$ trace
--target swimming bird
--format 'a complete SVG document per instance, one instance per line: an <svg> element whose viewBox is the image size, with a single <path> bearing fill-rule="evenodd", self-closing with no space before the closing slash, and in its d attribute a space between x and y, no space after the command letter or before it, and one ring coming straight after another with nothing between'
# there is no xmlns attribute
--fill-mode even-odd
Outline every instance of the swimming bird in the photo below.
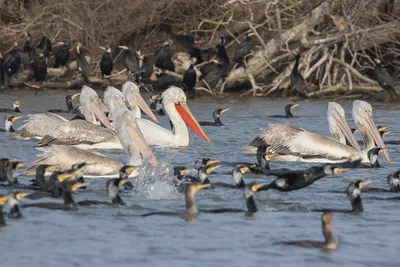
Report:
<svg viewBox="0 0 400 267"><path fill-rule="evenodd" d="M75 47L77 54L76 60L77 62L78 69L81 73L83 76L86 83L89 83L89 78L91 71L89 64L86 59L85 56L86 52L84 47L83 47L82 43L78 42L75 45Z"/></svg>
<svg viewBox="0 0 400 267"><path fill-rule="evenodd" d="M117 160L112 159L96 153L74 147L66 146L53 146L51 147L38 148L43 152L40 158L27 167L25 175L34 175L36 167L42 164L46 164L54 166L57 170L64 171L69 170L72 164L79 162L85 162L89 164L84 171L84 177L96 178L113 177L118 177L120 170L124 164ZM142 159L140 153L153 167L158 164L157 160L150 149L146 140L140 131L136 123L136 119L131 111L121 108L113 112L114 126L118 139L128 156L127 165L138 166L142 166ZM139 173L139 168L130 175L135 178Z"/></svg>
<svg viewBox="0 0 400 267"><path fill-rule="evenodd" d="M189 220L197 216L198 214L198 210L195 203L195 195L199 190L210 187L210 184L191 183L193 184L187 184L185 193L185 197L186 211L178 212L152 212L141 215L143 217L158 215L165 216L177 216L182 217L185 219L189 219Z"/></svg>
<svg viewBox="0 0 400 267"><path fill-rule="evenodd" d="M14 219L19 219L23 217L19 206L20 200L33 193L34 192L14 191L9 194L8 195L7 201L8 207L8 217Z"/></svg>
<svg viewBox="0 0 400 267"><path fill-rule="evenodd" d="M180 186L184 186L189 183L193 183L210 184L210 180L208 179L208 175L216 169L220 167L222 165L210 165L206 166L203 166L197 169L197 177L188 175L186 175L182 177Z"/></svg>
<svg viewBox="0 0 400 267"><path fill-rule="evenodd" d="M335 237L331 228L332 213L330 212L324 212L322 216L321 215L322 228L322 232L324 236L325 240L323 241L297 240L299 241L286 241L275 243L278 244L287 245L308 248L318 248L322 250L323 251L329 251L336 250L338 247L338 241L336 237Z"/></svg>
<svg viewBox="0 0 400 267"><path fill-rule="evenodd" d="M67 64L70 54L70 45L68 41L61 41L56 44L60 46L58 50L55 54L55 67L57 68L63 66L67 66Z"/></svg>
<svg viewBox="0 0 400 267"><path fill-rule="evenodd" d="M162 100L161 95L151 95L150 98L150 106L151 110L155 111L157 115L158 115L162 116L166 114L165 113L163 109Z"/></svg>
<svg viewBox="0 0 400 267"><path fill-rule="evenodd" d="M13 109L9 109L5 108L4 109L0 109L0 112L5 112L10 113L14 112L18 113L22 112L20 111L20 107L21 101L17 99L13 101Z"/></svg>
<svg viewBox="0 0 400 267"><path fill-rule="evenodd" d="M39 53L34 59L32 63L32 67L34 74L35 80L38 82L42 82L46 79L47 71L47 66L46 59L43 53Z"/></svg>
<svg viewBox="0 0 400 267"><path fill-rule="evenodd" d="M299 96L303 98L307 98L307 85L305 81L305 80L301 74L298 69L299 65L299 61L301 56L302 55L298 54L296 56L296 61L291 73L291 90L292 90L296 91Z"/></svg>
<svg viewBox="0 0 400 267"><path fill-rule="evenodd" d="M66 95L65 99L66 105L68 110L57 109L53 109L47 110L47 112L56 113L73 113L74 109L73 105L73 101L76 97L80 95L80 93L76 93L78 94L68 95Z"/></svg>
<svg viewBox="0 0 400 267"><path fill-rule="evenodd" d="M237 47L233 59L234 64L238 64L239 66L243 66L245 65L245 61L248 55L252 53L253 45L253 41L252 36L256 34L250 31L246 31L248 32L245 32L240 43Z"/></svg>
<svg viewBox="0 0 400 267"><path fill-rule="evenodd" d="M5 127L4 129L0 128L0 132L15 132L15 129L13 127L14 122L18 119L22 117L23 116L18 116L10 115L6 117L4 123Z"/></svg>
<svg viewBox="0 0 400 267"><path fill-rule="evenodd" d="M249 169L247 166L243 165L238 165L234 167L232 171L232 176L234 180L235 184L231 184L220 182L212 182L212 187L216 188L220 187L225 188L231 188L235 189L240 188L244 188L245 186L245 184L243 180L243 176Z"/></svg>
<svg viewBox="0 0 400 267"><path fill-rule="evenodd" d="M398 94L396 92L394 88L393 78L390 75L388 71L384 66L381 59L379 58L374 59L375 63L376 63L374 69L375 77L378 83L381 88L388 92L392 99L398 98Z"/></svg>
<svg viewBox="0 0 400 267"><path fill-rule="evenodd" d="M108 46L104 46L106 47L99 47L106 52L103 53L100 63L100 67L101 73L103 77L108 77L111 75L113 68L113 59L111 55L111 48Z"/></svg>
<svg viewBox="0 0 400 267"><path fill-rule="evenodd" d="M185 123L199 136L209 142L209 139L204 132L187 105L185 93L179 88L174 86L172 86L162 93L163 105L164 109L170 118L174 126L175 134L174 134L169 130L147 120L137 119L138 126L150 145L169 147L186 147L189 143L189 135Z"/></svg>
<svg viewBox="0 0 400 267"><path fill-rule="evenodd" d="M299 104L289 104L285 106L285 115L272 115L267 117L274 118L292 118L294 117L292 113L291 114L292 109L293 109L299 106Z"/></svg>
<svg viewBox="0 0 400 267"><path fill-rule="evenodd" d="M200 125L205 126L223 126L223 125L220 119L220 116L229 110L229 108L225 109L217 109L213 111L213 114L214 122L202 121L199 122Z"/></svg>
<svg viewBox="0 0 400 267"><path fill-rule="evenodd" d="M17 169L21 168L24 164L21 162L13 160L9 160L8 158L4 158L0 159L0 182L8 182L9 185L17 185L18 181L15 174L16 169Z"/></svg>
<svg viewBox="0 0 400 267"><path fill-rule="evenodd" d="M96 92L91 88L87 86L83 86L80 93L79 97L80 105L79 110L84 116L86 120L91 123L96 125L100 125L100 123L96 121L96 117L106 128L111 129L111 125L109 121L105 116L104 112L100 106L100 100Z"/></svg>
<svg viewBox="0 0 400 267"><path fill-rule="evenodd" d="M212 160L209 158L201 158L203 159L199 159L195 161L195 168L198 169L204 167L208 167L206 166L212 165L216 163L219 163L219 160Z"/></svg>
<svg viewBox="0 0 400 267"><path fill-rule="evenodd" d="M270 170L270 160L272 159L273 155L270 150L270 146L264 145L262 145L257 148L257 151L256 156L257 162L256 164L252 163L247 163L245 164L249 169L251 173L258 174L264 174L265 170Z"/></svg>
<svg viewBox="0 0 400 267"><path fill-rule="evenodd" d="M4 217L3 208L3 207L6 203L8 199L8 195L0 195L0 227L4 227L6 224Z"/></svg>
<svg viewBox="0 0 400 267"><path fill-rule="evenodd" d="M320 210L322 209L312 210L315 211L329 211L339 213L354 213L358 214L363 212L364 210L362 203L361 196L362 188L369 184L371 180L372 179L368 178L364 180L357 180L350 183L346 190L346 193L350 201L352 206L352 210L340 209L326 209Z"/></svg>

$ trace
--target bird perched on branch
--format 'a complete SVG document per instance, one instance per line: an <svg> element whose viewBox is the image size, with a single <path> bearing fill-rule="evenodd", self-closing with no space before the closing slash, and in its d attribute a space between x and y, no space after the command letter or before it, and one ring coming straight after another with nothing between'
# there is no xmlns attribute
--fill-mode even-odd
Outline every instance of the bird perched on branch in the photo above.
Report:
<svg viewBox="0 0 400 267"><path fill-rule="evenodd" d="M139 58L139 79L140 83L142 83L146 84L150 83L150 79L153 71L153 64L151 63L146 55L140 55Z"/></svg>
<svg viewBox="0 0 400 267"><path fill-rule="evenodd" d="M196 57L194 57L190 60L190 65L188 69L184 72L183 78L183 82L185 91L189 98L195 98L196 94L196 92L194 89L194 87L197 81L197 76L196 71L194 68L197 60Z"/></svg>
<svg viewBox="0 0 400 267"><path fill-rule="evenodd" d="M374 68L376 79L381 88L388 92L390 95L392 99L398 98L398 95L395 90L393 86L393 80L388 71L384 66L381 59L377 58L374 60L376 64Z"/></svg>
<svg viewBox="0 0 400 267"><path fill-rule="evenodd" d="M107 77L111 75L113 68L113 60L111 54L111 48L108 46L104 46L106 47L101 47L99 48L105 51L100 62L100 66L101 72L103 77Z"/></svg>
<svg viewBox="0 0 400 267"><path fill-rule="evenodd" d="M291 90L294 91L292 90L296 91L299 96L303 98L307 98L307 86L305 81L303 77L300 73L298 69L299 65L299 61L301 56L302 55L298 54L296 56L296 61L291 74Z"/></svg>
<svg viewBox="0 0 400 267"><path fill-rule="evenodd" d="M253 45L253 41L252 37L254 33L250 31L248 31L244 33L243 38L240 44L237 46L233 60L234 63L239 65L239 67L244 65L247 56L252 53Z"/></svg>
<svg viewBox="0 0 400 267"><path fill-rule="evenodd" d="M133 49L129 46L120 46L118 47L124 50L123 56L124 58L124 64L128 72L128 76L133 75L131 74L137 75L139 68L138 62L135 55L133 55L132 50Z"/></svg>
<svg viewBox="0 0 400 267"><path fill-rule="evenodd" d="M32 64L32 68L34 72L35 81L40 82L45 81L47 73L47 68L46 59L43 53L39 53L34 59Z"/></svg>
<svg viewBox="0 0 400 267"><path fill-rule="evenodd" d="M67 41L62 41L57 43L57 45L60 45L60 47L58 51L56 52L55 57L55 67L57 68L61 66L66 66L67 63L69 58L70 52L69 53L70 47L69 42Z"/></svg>
<svg viewBox="0 0 400 267"><path fill-rule="evenodd" d="M170 43L169 41L165 41L162 46L156 53L156 59L155 66L159 68L164 70L168 70L174 72L175 70L175 68L171 58L171 54Z"/></svg>
<svg viewBox="0 0 400 267"><path fill-rule="evenodd" d="M18 45L19 44L15 42L13 45L12 49L9 54L5 62L4 63L10 77L18 73L20 67L21 61L19 53Z"/></svg>
<svg viewBox="0 0 400 267"><path fill-rule="evenodd" d="M46 58L49 56L50 52L52 52L52 46L51 42L47 37L43 36L38 46L37 47L41 53L43 53Z"/></svg>
<svg viewBox="0 0 400 267"><path fill-rule="evenodd" d="M78 41L75 45L76 51L77 51L77 55L76 62L77 60L78 69L82 74L84 78L86 83L90 82L89 81L90 69L90 67L85 57L85 49L81 43L79 42Z"/></svg>
<svg viewBox="0 0 400 267"><path fill-rule="evenodd" d="M0 54L0 90L3 90L8 88L8 72L6 67L5 62L1 53Z"/></svg>

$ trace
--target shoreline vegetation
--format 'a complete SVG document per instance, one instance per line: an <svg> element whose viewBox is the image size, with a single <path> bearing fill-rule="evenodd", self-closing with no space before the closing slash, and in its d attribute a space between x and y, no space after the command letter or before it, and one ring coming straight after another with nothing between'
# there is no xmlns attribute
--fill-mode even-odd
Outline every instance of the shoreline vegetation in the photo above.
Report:
<svg viewBox="0 0 400 267"><path fill-rule="evenodd" d="M171 77L184 88L188 86L184 82L185 71L195 64L190 62L195 48L204 56L202 62L196 62L196 94L220 96L224 95L288 97L351 99L360 98L387 101L398 100L397 91L400 72L399 50L400 46L400 5L396 5L394 0L314 0L304 1L284 0L280 1L238 0L169 1L119 0L112 1L102 0L66 0L61 2L54 0L34 0L10 1L0 0L0 46L3 68L14 48L19 51L21 66L17 73L10 74L6 89L29 87L36 90L49 89L77 89L86 84L96 87L122 84L129 79L142 84L144 89L152 93L166 88L165 77ZM39 43L45 35L53 45L53 49L45 57L47 71L44 80L37 82L34 66L39 64L26 48L29 43L37 55L41 55L43 51ZM228 72L218 73L218 81L209 85L205 80L203 69L218 68L221 60L218 48L221 44L221 37L225 40L223 45L231 65ZM157 52L167 41L170 48L170 55L175 68L169 69L157 67ZM109 46L114 67L111 75L103 77L101 71L101 60L105 52L99 46ZM55 67L55 57L61 47L58 42L66 40L70 43L69 59L65 66ZM252 46L241 62L237 60L238 49L249 31L252 37ZM304 77L306 89L303 93L293 88L293 67ZM129 48L138 67L137 71L126 71L126 56L124 52ZM154 65L148 79L142 79L144 56ZM89 66L86 77L79 64L78 54L82 56ZM377 74L377 64L386 70L383 81ZM75 47L75 42L82 42L81 51ZM188 36L192 45L189 49L187 44ZM299 54L299 64L294 65Z"/></svg>

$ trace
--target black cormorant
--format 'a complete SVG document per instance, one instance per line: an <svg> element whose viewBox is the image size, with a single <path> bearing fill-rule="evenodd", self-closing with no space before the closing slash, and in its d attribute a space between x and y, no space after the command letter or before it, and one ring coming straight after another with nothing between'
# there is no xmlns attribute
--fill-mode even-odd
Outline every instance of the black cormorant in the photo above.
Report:
<svg viewBox="0 0 400 267"><path fill-rule="evenodd" d="M68 41L62 41L57 43L60 46L58 50L55 55L55 67L57 68L61 66L67 66L68 58L69 60L70 50L70 45Z"/></svg>
<svg viewBox="0 0 400 267"><path fill-rule="evenodd" d="M6 224L4 217L3 208L3 207L6 203L8 199L8 195L0 195L0 227L4 227Z"/></svg>
<svg viewBox="0 0 400 267"><path fill-rule="evenodd" d="M165 41L160 49L156 52L155 59L155 66L159 68L164 70L168 70L174 72L175 70L174 65L171 58L171 54L170 43L169 41Z"/></svg>
<svg viewBox="0 0 400 267"><path fill-rule="evenodd" d="M15 132L15 129L13 127L14 122L18 119L22 117L23 116L18 116L10 115L6 117L4 123L5 127L4 129L0 128L0 132Z"/></svg>
<svg viewBox="0 0 400 267"><path fill-rule="evenodd" d="M0 112L2 112L13 113L11 112L19 113L21 112L19 108L21 103L19 99L13 101L13 109L9 109L5 108L6 109L0 109Z"/></svg>
<svg viewBox="0 0 400 267"><path fill-rule="evenodd" d="M90 82L89 81L90 71L91 73L90 67L85 57L86 52L85 51L85 47L84 49L83 45L79 42L75 44L76 52L77 50L77 58L76 58L78 69L82 74L84 78L86 83Z"/></svg>
<svg viewBox="0 0 400 267"><path fill-rule="evenodd" d="M375 61L376 64L374 68L374 71L376 79L381 88L382 88L389 93L392 98L393 99L398 97L398 95L395 90L394 87L393 79L390 75L388 71L384 66L381 60L382 59L376 58Z"/></svg>
<svg viewBox="0 0 400 267"><path fill-rule="evenodd" d="M23 52L27 53L29 58L30 63L32 63L33 59L36 54L34 47L32 45L32 35L30 33L24 32L25 35L27 39L25 42L23 49Z"/></svg>
<svg viewBox="0 0 400 267"><path fill-rule="evenodd" d="M23 166L23 163L18 161L12 160L10 160L6 158L2 158L1 160L0 158L0 182L8 182L9 185L17 185L18 181L15 174L16 169L18 169Z"/></svg>
<svg viewBox="0 0 400 267"><path fill-rule="evenodd" d="M32 66L34 73L35 80L38 82L42 82L46 79L47 71L47 67L46 58L45 58L43 53L39 53L37 57L35 57L33 61Z"/></svg>
<svg viewBox="0 0 400 267"><path fill-rule="evenodd" d="M400 192L400 171L396 171L389 174L386 179L390 189L384 188L366 187L362 188L361 192L366 193L372 192L373 193L390 193L388 192L396 193Z"/></svg>
<svg viewBox="0 0 400 267"><path fill-rule="evenodd" d="M74 109L72 101L79 95L80 95L80 93L76 93L78 94L68 95L65 97L66 105L68 110L54 109L47 110L48 112L55 113L72 113L72 112Z"/></svg>
<svg viewBox="0 0 400 267"><path fill-rule="evenodd" d="M250 31L247 31L243 36L242 40L238 46L237 46L233 60L234 64L238 64L240 66L244 66L245 61L247 56L252 53L253 45L253 40L252 35L253 37L254 33Z"/></svg>
<svg viewBox="0 0 400 267"><path fill-rule="evenodd" d="M211 68L205 77L200 80L200 83L202 87L208 88L208 87L212 90L216 88L216 87L223 78L223 72L222 68L223 66L221 61L217 58L216 58L211 61L216 64Z"/></svg>
<svg viewBox="0 0 400 267"><path fill-rule="evenodd" d="M222 77L225 78L228 76L231 69L231 63L228 56L225 48L226 44L226 38L222 37L220 37L220 41L216 48L217 48L217 58L221 61L222 69Z"/></svg>
<svg viewBox="0 0 400 267"><path fill-rule="evenodd" d="M266 170L270 170L270 160L272 159L273 155L274 154L269 151L270 146L266 145L262 145L257 148L256 156L257 162L256 164L252 163L245 163L245 164L249 169L251 173L258 174L264 174Z"/></svg>
<svg viewBox="0 0 400 267"><path fill-rule="evenodd" d="M18 44L16 43L14 43L14 45L7 58L4 63L10 77L18 73L20 67L21 61L19 53L19 49L17 48Z"/></svg>
<svg viewBox="0 0 400 267"><path fill-rule="evenodd" d="M195 163L195 168L198 169L202 167L204 167L215 164L215 163L219 163L219 160L212 160L209 158L201 158L203 159L196 160Z"/></svg>
<svg viewBox="0 0 400 267"><path fill-rule="evenodd" d="M8 88L8 80L9 76L7 68L5 64L5 61L3 57L2 53L0 53L0 89L1 91Z"/></svg>
<svg viewBox="0 0 400 267"><path fill-rule="evenodd" d="M296 61L291 73L291 89L292 91L295 90L299 96L303 98L307 98L307 86L305 81L303 77L300 73L298 69L299 65L299 61L301 56L302 55L298 54L296 56Z"/></svg>
<svg viewBox="0 0 400 267"><path fill-rule="evenodd" d="M338 246L338 241L336 237L335 237L331 228L332 213L330 212L324 212L321 218L322 226L322 232L324 236L325 240L326 241L315 241L307 240L289 241L279 242L275 244L279 244L309 248L318 248L322 250L323 251L329 251L336 250Z"/></svg>
<svg viewBox="0 0 400 267"><path fill-rule="evenodd" d="M153 71L153 64L150 62L148 57L144 55L140 55L139 58L139 77L140 83L142 83L146 84L150 83L150 79Z"/></svg>
<svg viewBox="0 0 400 267"><path fill-rule="evenodd" d="M185 71L183 77L183 81L184 89L189 98L193 98L196 96L196 92L194 88L195 84L196 86L197 78L197 74L195 69L195 65L197 60L195 57L190 60L190 64L189 68Z"/></svg>
<svg viewBox="0 0 400 267"><path fill-rule="evenodd" d="M138 76L139 68L139 64L135 55L133 54L132 49L131 47L125 46L120 46L118 47L124 50L123 54L124 60L124 65L128 72L128 75L135 75L136 78Z"/></svg>
<svg viewBox="0 0 400 267"><path fill-rule="evenodd" d="M13 219L17 219L22 218L22 214L20 210L19 203L21 199L27 196L32 194L33 192L14 191L8 195L7 203L8 205L8 217Z"/></svg>
<svg viewBox="0 0 400 267"><path fill-rule="evenodd" d="M38 46L37 47L44 56L45 58L49 57L50 52L52 52L52 46L51 42L47 37L43 36Z"/></svg>
<svg viewBox="0 0 400 267"><path fill-rule="evenodd" d="M223 125L220 119L220 116L224 113L230 109L228 108L226 109L217 109L213 111L213 114L214 122L203 121L199 121L199 124L203 126L223 126Z"/></svg>
<svg viewBox="0 0 400 267"><path fill-rule="evenodd" d="M294 117L292 113L291 114L291 110L299 106L299 104L289 104L285 106L285 115L272 115L267 117L276 118L292 118Z"/></svg>
<svg viewBox="0 0 400 267"><path fill-rule="evenodd" d="M113 59L111 55L111 48L108 46L104 46L106 47L100 47L101 49L105 51L101 59L100 63L100 67L103 78L105 77L109 77L111 75L113 68Z"/></svg>
<svg viewBox="0 0 400 267"><path fill-rule="evenodd" d="M243 176L249 169L247 166L243 165L238 165L234 167L232 171L232 176L235 183L236 184L231 184L219 182L214 182L212 183L212 187L232 188L236 189L237 188L244 188L245 186L244 179L243 181Z"/></svg>

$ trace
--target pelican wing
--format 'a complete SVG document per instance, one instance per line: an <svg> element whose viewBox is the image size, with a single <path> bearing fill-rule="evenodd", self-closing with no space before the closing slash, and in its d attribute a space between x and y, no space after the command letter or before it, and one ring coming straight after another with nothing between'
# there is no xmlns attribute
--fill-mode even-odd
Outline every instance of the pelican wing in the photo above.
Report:
<svg viewBox="0 0 400 267"><path fill-rule="evenodd" d="M172 132L164 128L159 125L152 122L151 121L139 118L136 118L136 121L143 135L147 141L149 145L154 146L170 146L173 141L173 136Z"/></svg>
<svg viewBox="0 0 400 267"><path fill-rule="evenodd" d="M117 140L116 136L113 131L90 123L84 120L73 120L64 122L58 126L56 130L50 133L44 137L39 141L38 146L42 146L52 144L74 145L81 144L95 144L109 142L116 142Z"/></svg>
<svg viewBox="0 0 400 267"><path fill-rule="evenodd" d="M258 146L265 145L269 145L285 143L286 141L291 139L294 135L300 132L304 132L304 130L298 127L288 123L286 124L270 124L269 128L263 131L249 142L249 146L260 147Z"/></svg>
<svg viewBox="0 0 400 267"><path fill-rule="evenodd" d="M64 171L69 170L73 164L80 162L90 163L84 171L85 175L99 176L102 175L106 176L109 175L118 175L120 168L124 165L120 162L92 152L74 147L62 146L51 146L53 147L37 148L42 152L37 155L40 158L29 165L23 175L35 175L36 167L42 164L46 164L54 166L57 170Z"/></svg>
<svg viewBox="0 0 400 267"><path fill-rule="evenodd" d="M57 127L64 122L68 120L56 114L50 113L42 113L40 114L28 115L28 120L25 121L26 123L19 127L16 132L10 134L10 139L29 139L40 138L53 132L54 132Z"/></svg>

